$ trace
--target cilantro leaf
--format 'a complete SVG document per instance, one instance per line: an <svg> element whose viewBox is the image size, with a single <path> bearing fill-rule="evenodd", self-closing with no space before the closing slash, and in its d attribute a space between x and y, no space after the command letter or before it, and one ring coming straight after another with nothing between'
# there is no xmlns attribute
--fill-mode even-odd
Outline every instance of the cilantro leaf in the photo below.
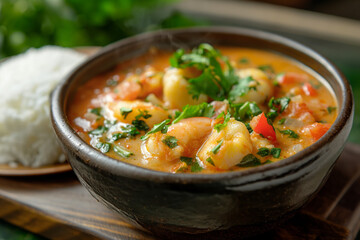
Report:
<svg viewBox="0 0 360 240"><path fill-rule="evenodd" d="M187 118L196 117L211 117L215 114L213 105L206 103L202 103L198 105L187 105L184 107L182 112L177 116L176 117L172 123L173 124L177 123L178 122L183 119Z"/></svg>
<svg viewBox="0 0 360 240"><path fill-rule="evenodd" d="M193 172L199 172L203 170L203 169L196 160L193 159L193 158L181 156L180 159L181 161L185 163L189 166L190 166L190 171ZM182 173L184 170L185 169L182 169Z"/></svg>
<svg viewBox="0 0 360 240"><path fill-rule="evenodd" d="M95 129L89 132L90 135L101 135L105 133L108 129L108 128L104 126L100 126Z"/></svg>
<svg viewBox="0 0 360 240"><path fill-rule="evenodd" d="M115 145L113 149L114 149L115 153L116 153L120 156L124 158L128 158L132 155L135 155L132 152L128 151L122 147L118 146Z"/></svg>
<svg viewBox="0 0 360 240"><path fill-rule="evenodd" d="M252 154L249 154L245 156L237 166L242 167L252 167L256 166L261 165L261 161Z"/></svg>
<svg viewBox="0 0 360 240"><path fill-rule="evenodd" d="M162 142L170 148L173 148L179 145L177 143L178 141L178 139L177 139L173 136L166 136L165 139L162 140Z"/></svg>
<svg viewBox="0 0 360 240"><path fill-rule="evenodd" d="M294 131L289 129L283 130L278 129L280 133L284 134L285 135L289 135L290 138L295 138L295 139L299 138L299 135L295 132Z"/></svg>
<svg viewBox="0 0 360 240"><path fill-rule="evenodd" d="M265 147L261 147L263 148L259 148L257 154L263 157L268 156L270 154L270 150L267 148Z"/></svg>
<svg viewBox="0 0 360 240"><path fill-rule="evenodd" d="M126 119L127 115L132 112L132 109L130 108L122 107L121 109L120 107L120 111L121 115L125 118L123 119Z"/></svg>
<svg viewBox="0 0 360 240"><path fill-rule="evenodd" d="M234 85L229 93L229 97L231 100L235 100L237 96L243 96L248 93L251 89L256 90L256 85L260 84L254 79L250 76L249 77L243 78L239 80L237 84ZM253 85L255 86L252 86Z"/></svg>
<svg viewBox="0 0 360 240"><path fill-rule="evenodd" d="M162 133L166 133L167 131L167 124L171 123L170 122L170 119L167 119L162 122L158 124L155 124L152 129L143 136L142 135L141 140L147 140L150 135L151 134L161 131Z"/></svg>
<svg viewBox="0 0 360 240"><path fill-rule="evenodd" d="M217 154L219 151L224 140L223 139L210 151L214 154Z"/></svg>
<svg viewBox="0 0 360 240"><path fill-rule="evenodd" d="M239 121L244 121L258 115L262 113L261 109L258 106L255 102L244 102L246 103L230 104L230 110L234 118Z"/></svg>
<svg viewBox="0 0 360 240"><path fill-rule="evenodd" d="M219 132L227 126L227 124L231 117L231 115L229 112L225 115L223 123L219 123L214 126L214 130L215 129ZM224 115L223 113L225 112L221 113ZM219 114L218 118L220 116Z"/></svg>
<svg viewBox="0 0 360 240"><path fill-rule="evenodd" d="M281 149L279 148L272 148L271 151L271 155L275 158L279 158L280 157Z"/></svg>
<svg viewBox="0 0 360 240"><path fill-rule="evenodd" d="M132 121L132 125L134 125L139 131L144 130L142 131L146 131L150 128L149 127L145 122L146 121L140 120L134 120Z"/></svg>
<svg viewBox="0 0 360 240"><path fill-rule="evenodd" d="M327 110L329 114L330 114L338 108L330 106L326 108L328 109Z"/></svg>
<svg viewBox="0 0 360 240"><path fill-rule="evenodd" d="M102 110L102 108L100 107L96 108L94 108L89 110L89 112L94 114L98 116L102 116L101 112Z"/></svg>

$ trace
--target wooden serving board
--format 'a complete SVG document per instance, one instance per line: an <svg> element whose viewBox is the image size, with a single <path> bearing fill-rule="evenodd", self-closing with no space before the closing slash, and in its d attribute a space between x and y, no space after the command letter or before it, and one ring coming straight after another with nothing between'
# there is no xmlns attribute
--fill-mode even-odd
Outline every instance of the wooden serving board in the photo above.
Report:
<svg viewBox="0 0 360 240"><path fill-rule="evenodd" d="M138 229L127 223L118 215L97 202L78 181L72 172L54 175L29 177L0 177L0 218L11 223L43 236L53 239L158 239L144 230ZM360 228L360 149L358 145L348 144L326 184L316 197L301 211L291 219L271 232L256 238L257 239L354 239Z"/></svg>

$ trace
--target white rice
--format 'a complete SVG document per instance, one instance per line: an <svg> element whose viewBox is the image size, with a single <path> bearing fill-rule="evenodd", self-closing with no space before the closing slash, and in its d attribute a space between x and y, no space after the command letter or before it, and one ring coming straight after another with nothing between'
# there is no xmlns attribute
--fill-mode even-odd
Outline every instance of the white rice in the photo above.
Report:
<svg viewBox="0 0 360 240"><path fill-rule="evenodd" d="M86 58L86 56L69 49L52 46L48 46L38 49L30 49L25 53L11 58L5 62L0 64L0 164L7 164L11 166L21 165L35 167L54 164L65 160L60 148L57 143L54 133L52 129L49 114L49 95L58 82L64 78L71 70Z"/></svg>

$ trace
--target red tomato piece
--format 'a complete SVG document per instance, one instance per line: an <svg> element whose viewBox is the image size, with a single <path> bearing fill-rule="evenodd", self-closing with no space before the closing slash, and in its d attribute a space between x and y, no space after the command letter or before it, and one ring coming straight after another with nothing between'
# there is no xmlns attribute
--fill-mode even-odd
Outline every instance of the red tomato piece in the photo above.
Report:
<svg viewBox="0 0 360 240"><path fill-rule="evenodd" d="M272 141L276 141L276 134L274 129L272 125L270 124L269 123L264 113L263 113L256 117L255 122L257 119L257 123L255 123L255 127L253 129L255 132L262 135L268 139Z"/></svg>
<svg viewBox="0 0 360 240"><path fill-rule="evenodd" d="M303 82L307 80L309 80L308 79L307 75L298 73L290 72L284 74L279 76L278 79L277 79L280 84L291 84L296 83Z"/></svg>
<svg viewBox="0 0 360 240"><path fill-rule="evenodd" d="M303 92L308 96L315 96L317 95L317 91L310 83L306 82L306 84L305 82L302 88Z"/></svg>
<svg viewBox="0 0 360 240"><path fill-rule="evenodd" d="M331 126L331 124L325 123L321 123L316 122L303 128L310 130L309 131L314 141L316 141L322 137L329 129Z"/></svg>

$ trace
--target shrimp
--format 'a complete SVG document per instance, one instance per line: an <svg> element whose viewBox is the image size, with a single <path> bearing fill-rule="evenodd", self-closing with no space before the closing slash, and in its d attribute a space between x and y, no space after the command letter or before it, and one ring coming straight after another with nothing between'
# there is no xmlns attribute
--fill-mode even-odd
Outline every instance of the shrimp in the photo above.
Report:
<svg viewBox="0 0 360 240"><path fill-rule="evenodd" d="M244 157L252 152L253 148L252 142L250 138L249 132L244 124L231 118L224 129L218 131L214 129L210 135L197 154L198 159L202 162L204 166L211 168L218 168L224 170L229 169L239 163Z"/></svg>
<svg viewBox="0 0 360 240"><path fill-rule="evenodd" d="M142 146L142 152L146 158L155 158L162 161L167 161L167 162L180 159L181 156L191 157L195 155L197 150L198 150L211 132L213 127L213 120L209 118L205 117L195 117L184 119L175 124L170 126L166 134L159 132L150 135L150 136ZM172 147L172 148L165 144L164 141L169 136L175 137L177 140L177 146Z"/></svg>
<svg viewBox="0 0 360 240"><path fill-rule="evenodd" d="M206 95L201 94L198 99L193 99L191 95L188 92L188 88L189 84L184 77L184 70L175 68L169 68L165 73L163 80L163 90L165 105L170 108L177 109L181 109L185 106L189 104L190 105L196 105L203 102L207 102L208 99Z"/></svg>
<svg viewBox="0 0 360 240"><path fill-rule="evenodd" d="M258 69L252 68L248 68L250 69L243 69L238 71L238 76L241 78L251 77L256 81L250 82L249 87L255 87L256 89L251 88L244 96L238 96L235 100L234 102L237 103L249 101L254 102L260 104L264 103L266 99L270 98L273 94L274 90L272 84L268 78L265 73Z"/></svg>
<svg viewBox="0 0 360 240"><path fill-rule="evenodd" d="M123 100L134 100L138 98L143 98L152 93L157 94L155 95L160 95L162 88L162 80L163 72L156 72L153 67L147 67L143 73L139 75L140 74L130 74L121 82L115 87L115 92L117 93L118 99Z"/></svg>
<svg viewBox="0 0 360 240"><path fill-rule="evenodd" d="M136 120L137 115L139 120L142 120L150 127L168 118L169 114L167 111L150 103L145 102L136 100L134 101L121 101L111 102L106 105L105 109L105 114L109 116L109 120L114 118L122 122L131 124L133 120ZM142 118L140 115L143 114Z"/></svg>

